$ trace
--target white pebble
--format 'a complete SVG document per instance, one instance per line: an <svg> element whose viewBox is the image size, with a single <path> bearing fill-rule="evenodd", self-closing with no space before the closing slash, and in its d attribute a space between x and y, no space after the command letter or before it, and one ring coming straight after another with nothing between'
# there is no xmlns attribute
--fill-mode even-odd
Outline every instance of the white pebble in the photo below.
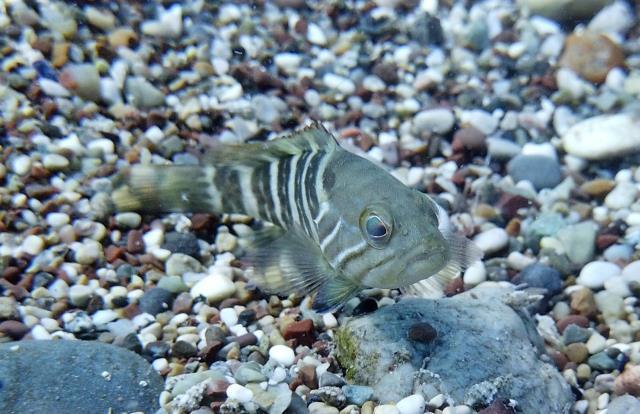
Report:
<svg viewBox="0 0 640 414"><path fill-rule="evenodd" d="M31 158L26 155L18 155L12 159L11 164L11 170L18 175L26 175L30 171L31 167Z"/></svg>
<svg viewBox="0 0 640 414"><path fill-rule="evenodd" d="M544 156L558 160L557 159L557 153L555 148L552 144L548 143L537 144L531 143L526 143L522 148L521 155Z"/></svg>
<svg viewBox="0 0 640 414"><path fill-rule="evenodd" d="M38 340L48 340L53 339L51 335L43 326L38 324L38 325L33 326L33 327L30 332L33 339Z"/></svg>
<svg viewBox="0 0 640 414"><path fill-rule="evenodd" d="M274 345L269 351L269 357L275 361L286 367L291 366L294 362L295 356L294 351L290 348L284 345Z"/></svg>
<svg viewBox="0 0 640 414"><path fill-rule="evenodd" d="M43 158L43 166L47 169L51 171L55 171L62 170L69 166L69 160L63 156L58 154L46 154Z"/></svg>
<svg viewBox="0 0 640 414"><path fill-rule="evenodd" d="M226 391L228 398L233 399L241 403L250 403L253 397L253 392L249 389L245 387L238 384L231 384Z"/></svg>
<svg viewBox="0 0 640 414"><path fill-rule="evenodd" d="M59 300L67 297L69 289L69 287L66 282L62 279L57 279L47 288L52 297Z"/></svg>
<svg viewBox="0 0 640 414"><path fill-rule="evenodd" d="M28 235L24 240L21 245L21 250L30 255L34 256L38 254L43 250L45 245L44 240L40 236L34 235Z"/></svg>
<svg viewBox="0 0 640 414"><path fill-rule="evenodd" d="M238 322L238 315L234 309L232 308L225 308L220 310L220 319L228 326L226 327L231 327L237 324Z"/></svg>
<svg viewBox="0 0 640 414"><path fill-rule="evenodd" d="M207 276L201 280L192 287L190 292L192 297L196 298L199 296L205 297L210 304L216 302L218 302L229 297L235 293L236 287L229 277L216 272Z"/></svg>
<svg viewBox="0 0 640 414"><path fill-rule="evenodd" d="M401 414L420 414L424 413L425 407L425 401L424 397L420 394L415 394L404 398L397 403L396 407Z"/></svg>
<svg viewBox="0 0 640 414"><path fill-rule="evenodd" d="M386 86L385 82L376 75L368 75L363 79L362 84L363 88L372 92L380 92L385 90Z"/></svg>
<svg viewBox="0 0 640 414"><path fill-rule="evenodd" d="M460 115L461 123L467 124L472 126L479 130L486 135L490 134L498 127L499 120L484 110L475 109L473 110L463 111Z"/></svg>
<svg viewBox="0 0 640 414"><path fill-rule="evenodd" d="M438 394L429 400L428 405L431 408L438 408L442 406L445 402L445 398L444 394Z"/></svg>
<svg viewBox="0 0 640 414"><path fill-rule="evenodd" d="M593 289L597 289L602 288L607 280L620 274L621 270L618 266L612 263L601 261L595 261L587 264L583 267L578 278L576 279L576 283L583 286Z"/></svg>
<svg viewBox="0 0 640 414"><path fill-rule="evenodd" d="M451 130L455 122L455 118L451 110L443 108L437 108L421 111L416 114L413 119L413 123L414 127L418 133L425 132L430 132L439 134L443 134Z"/></svg>
<svg viewBox="0 0 640 414"><path fill-rule="evenodd" d="M152 362L152 366L156 372L160 372L161 373L168 369L169 365L167 359L163 358L158 358L160 359L157 359Z"/></svg>
<svg viewBox="0 0 640 414"><path fill-rule="evenodd" d="M46 215L46 221L48 225L54 228L59 228L69 223L71 218L65 213L53 212Z"/></svg>
<svg viewBox="0 0 640 414"><path fill-rule="evenodd" d="M638 190L634 184L629 182L619 182L616 186L605 198L605 205L612 209L617 210L629 207L635 201Z"/></svg>
<svg viewBox="0 0 640 414"><path fill-rule="evenodd" d="M87 148L90 152L99 154L100 155L109 155L114 153L115 149L115 145L111 140L104 138L100 138L89 142L87 145Z"/></svg>
<svg viewBox="0 0 640 414"><path fill-rule="evenodd" d="M633 282L640 283L640 260L636 260L626 265L622 271L622 275L627 283Z"/></svg>
<svg viewBox="0 0 640 414"><path fill-rule="evenodd" d="M333 328L337 327L338 323L335 317L332 313L327 312L322 315L323 322L326 328L330 329Z"/></svg>
<svg viewBox="0 0 640 414"><path fill-rule="evenodd" d="M70 96L70 92L64 87L59 83L53 80L46 78L39 78L38 82L42 91L47 95L54 97L66 97Z"/></svg>
<svg viewBox="0 0 640 414"><path fill-rule="evenodd" d="M374 414L399 414L399 410L398 409L395 405L387 404L381 404L383 405L379 405L374 408Z"/></svg>
<svg viewBox="0 0 640 414"><path fill-rule="evenodd" d="M114 310L108 309L103 310L99 310L95 312L92 316L92 320L95 325L99 326L104 325L117 319L119 315Z"/></svg>
<svg viewBox="0 0 640 414"><path fill-rule="evenodd" d="M494 228L485 231L477 235L473 239L475 243L483 252L488 253L493 253L503 249L507 244L509 240L509 236L505 230L501 228Z"/></svg>
<svg viewBox="0 0 640 414"><path fill-rule="evenodd" d="M274 62L278 68L282 70L288 74L294 74L299 67L302 61L302 55L297 53L279 53L274 56Z"/></svg>
<svg viewBox="0 0 640 414"><path fill-rule="evenodd" d="M463 280L466 285L474 286L479 284L485 281L487 276L485 267L482 261L478 260L469 266L464 273Z"/></svg>
<svg viewBox="0 0 640 414"><path fill-rule="evenodd" d="M345 95L349 95L355 92L355 85L351 79L332 73L328 73L323 76L323 83L329 88L337 91Z"/></svg>
<svg viewBox="0 0 640 414"><path fill-rule="evenodd" d="M90 286L84 285L74 285L69 288L68 296L71 304L78 307L84 307L88 302L92 294L93 290Z"/></svg>
<svg viewBox="0 0 640 414"><path fill-rule="evenodd" d="M594 332L587 341L586 346L590 354L595 354L604 350L606 346L606 338L597 332Z"/></svg>
<svg viewBox="0 0 640 414"><path fill-rule="evenodd" d="M327 41L326 36L322 30L317 24L313 23L309 23L307 31L307 40L311 43L320 46L326 45Z"/></svg>
<svg viewBox="0 0 640 414"><path fill-rule="evenodd" d="M579 157L591 160L607 159L619 155L640 151L640 121L630 113L621 113L613 115L600 115L583 120L572 126L562 137L564 148L568 153Z"/></svg>
<svg viewBox="0 0 640 414"><path fill-rule="evenodd" d="M164 137L164 133L158 126L154 125L149 128L145 131L145 137L155 144L159 143Z"/></svg>

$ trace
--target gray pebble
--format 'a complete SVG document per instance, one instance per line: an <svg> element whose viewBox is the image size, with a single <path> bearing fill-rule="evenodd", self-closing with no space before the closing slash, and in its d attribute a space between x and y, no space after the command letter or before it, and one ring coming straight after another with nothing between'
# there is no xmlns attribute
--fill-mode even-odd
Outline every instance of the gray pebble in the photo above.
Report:
<svg viewBox="0 0 640 414"><path fill-rule="evenodd" d="M547 188L552 188L559 184L562 179L562 173L558 161L550 157L533 155L518 155L509 162L507 166L507 170L510 176L517 182L522 180L526 180L530 181L536 190Z"/></svg>
<svg viewBox="0 0 640 414"><path fill-rule="evenodd" d="M374 392L373 388L368 386L354 385L346 385L341 388L346 398L348 403L353 404L360 406L373 397Z"/></svg>
<svg viewBox="0 0 640 414"><path fill-rule="evenodd" d="M588 359L588 363L593 369L601 371L610 371L616 368L616 361L604 352L600 352L593 355Z"/></svg>
<svg viewBox="0 0 640 414"><path fill-rule="evenodd" d="M171 305L173 301L173 294L169 291L158 287L148 289L139 300L139 307L141 311L155 316L157 314L165 311L171 308Z"/></svg>

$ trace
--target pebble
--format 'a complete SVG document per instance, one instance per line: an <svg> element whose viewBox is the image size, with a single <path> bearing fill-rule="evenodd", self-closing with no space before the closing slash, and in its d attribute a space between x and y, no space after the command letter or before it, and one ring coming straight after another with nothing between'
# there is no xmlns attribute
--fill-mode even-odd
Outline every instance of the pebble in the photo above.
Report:
<svg viewBox="0 0 640 414"><path fill-rule="evenodd" d="M470 265L465 271L463 276L463 280L466 285L474 286L486 281L487 277L486 269L483 262L479 260Z"/></svg>
<svg viewBox="0 0 640 414"><path fill-rule="evenodd" d="M69 166L69 160L63 156L58 154L45 154L43 158L43 166L47 169L51 171L61 171L65 169Z"/></svg>
<svg viewBox="0 0 640 414"><path fill-rule="evenodd" d="M327 44L327 38L323 31L317 24L313 23L309 23L307 31L307 40L311 43L319 46L323 46Z"/></svg>
<svg viewBox="0 0 640 414"><path fill-rule="evenodd" d="M597 308L593 293L591 289L585 288L581 288L573 293L571 296L571 300L570 305L571 309L581 315L589 317L594 315L597 309Z"/></svg>
<svg viewBox="0 0 640 414"><path fill-rule="evenodd" d="M473 240L477 246L485 253L488 254L497 252L501 250L507 246L509 240L509 236L505 230L501 228L492 228L481 233L475 236Z"/></svg>
<svg viewBox="0 0 640 414"><path fill-rule="evenodd" d="M387 404L383 404L376 406L374 409L374 414L400 414L399 410L395 405Z"/></svg>
<svg viewBox="0 0 640 414"><path fill-rule="evenodd" d="M269 357L278 363L286 367L290 366L294 363L295 355L292 349L284 345L275 345L269 349Z"/></svg>
<svg viewBox="0 0 640 414"><path fill-rule="evenodd" d="M230 384L226 391L228 398L233 399L241 403L250 403L253 397L253 392L249 389L241 385L237 384Z"/></svg>
<svg viewBox="0 0 640 414"><path fill-rule="evenodd" d="M309 414L339 414L339 410L336 408L328 405L323 402L313 402L308 406Z"/></svg>
<svg viewBox="0 0 640 414"><path fill-rule="evenodd" d="M116 214L114 218L117 224L122 227L127 228L136 228L140 226L142 219L139 213L131 212L125 212Z"/></svg>
<svg viewBox="0 0 640 414"><path fill-rule="evenodd" d="M220 319L229 327L236 325L238 322L238 315L236 311L232 308L225 308L220 310Z"/></svg>
<svg viewBox="0 0 640 414"><path fill-rule="evenodd" d="M173 295L171 292L161 288L155 287L147 290L139 300L138 304L141 311L155 316L159 313L164 312L170 309L173 302Z"/></svg>
<svg viewBox="0 0 640 414"><path fill-rule="evenodd" d="M545 188L553 188L561 182L562 178L562 172L559 164L557 160L550 157L538 155L518 155L507 164L507 170L510 176L517 182L523 180L527 180L538 190Z"/></svg>
<svg viewBox="0 0 640 414"><path fill-rule="evenodd" d="M323 82L325 86L346 95L352 95L355 91L355 85L351 79L332 73L328 73L323 76Z"/></svg>
<svg viewBox="0 0 640 414"><path fill-rule="evenodd" d="M214 303L219 302L233 295L236 290L236 286L231 279L225 275L215 272L198 281L191 289L190 292L192 297L195 298L202 296L207 299L207 302L211 304Z"/></svg>
<svg viewBox="0 0 640 414"><path fill-rule="evenodd" d="M604 352L600 352L593 355L588 359L588 363L593 369L606 372L615 369L616 365L617 365L615 360L609 356Z"/></svg>
<svg viewBox="0 0 640 414"><path fill-rule="evenodd" d="M577 284L593 289L599 289L603 287L605 282L609 279L620 275L621 271L620 267L612 263L601 261L595 261L587 264L583 267L576 281Z"/></svg>
<svg viewBox="0 0 640 414"><path fill-rule="evenodd" d="M621 318L625 315L624 306L624 300L622 296L607 290L605 290L596 293L594 298L599 311L601 312L605 320Z"/></svg>
<svg viewBox="0 0 640 414"><path fill-rule="evenodd" d="M629 364L626 365L626 366L623 372L615 379L614 386L614 390L616 394L620 395L625 394L629 394L637 397L640 396L640 366L636 365Z"/></svg>
<svg viewBox="0 0 640 414"><path fill-rule="evenodd" d="M564 51L559 61L560 65L572 70L588 81L599 84L604 82L610 70L615 67L622 67L624 64L624 53L622 49L608 37L604 35L595 33L586 30L580 33L573 33L568 36L565 42Z"/></svg>
<svg viewBox="0 0 640 414"><path fill-rule="evenodd" d="M604 160L640 151L640 120L635 118L629 113L593 116L575 124L562 136L562 141L565 151L572 155L590 160Z"/></svg>
<svg viewBox="0 0 640 414"><path fill-rule="evenodd" d="M45 243L42 237L35 235L28 235L24 240L21 245L21 250L30 255L35 256L42 252L45 246Z"/></svg>
<svg viewBox="0 0 640 414"><path fill-rule="evenodd" d="M548 293L545 295L549 297L559 293L562 291L562 280L560 272L553 268L539 263L535 263L524 268L516 278L516 283L524 283L530 287L547 289Z"/></svg>
<svg viewBox="0 0 640 414"><path fill-rule="evenodd" d="M604 201L606 206L612 209L617 210L630 207L635 200L638 193L638 190L634 184L629 182L622 182L617 184L613 190L606 196Z"/></svg>
<svg viewBox="0 0 640 414"><path fill-rule="evenodd" d="M150 109L162 105L165 99L165 95L161 91L148 81L142 77L127 77L125 85L125 91L128 102L143 109Z"/></svg>
<svg viewBox="0 0 640 414"><path fill-rule="evenodd" d="M442 108L437 108L421 111L416 114L413 119L413 125L418 134L423 133L429 133L444 134L451 130L455 122L455 117L451 110Z"/></svg>
<svg viewBox="0 0 640 414"><path fill-rule="evenodd" d="M60 83L68 90L86 100L97 102L101 97L100 84L100 77L97 68L92 64L73 64L66 66L60 75Z"/></svg>
<svg viewBox="0 0 640 414"><path fill-rule="evenodd" d="M167 260L165 264L165 274L181 276L187 273L198 273L202 271L202 266L199 261L192 257L182 253L173 253ZM145 236L145 245L153 245L153 243L149 243L147 238Z"/></svg>
<svg viewBox="0 0 640 414"><path fill-rule="evenodd" d="M426 404L424 397L420 394L414 394L404 398L396 403L396 407L400 414L420 414L424 413L425 408Z"/></svg>
<svg viewBox="0 0 640 414"><path fill-rule="evenodd" d="M367 401L372 399L374 392L373 388L368 386L358 385L345 385L341 387L346 398L348 403L357 405L361 406Z"/></svg>
<svg viewBox="0 0 640 414"><path fill-rule="evenodd" d="M582 343L571 343L566 347L565 352L569 360L575 363L581 363L586 360L589 354L587 347Z"/></svg>
<svg viewBox="0 0 640 414"><path fill-rule="evenodd" d="M18 175L22 176L27 174L31 168L31 158L26 155L19 155L12 158L10 165L12 171Z"/></svg>
<svg viewBox="0 0 640 414"><path fill-rule="evenodd" d="M596 235L598 228L596 224L590 221L567 226L558 230L557 237L562 243L565 253L569 259L576 264L583 265L592 260L594 255L595 247Z"/></svg>

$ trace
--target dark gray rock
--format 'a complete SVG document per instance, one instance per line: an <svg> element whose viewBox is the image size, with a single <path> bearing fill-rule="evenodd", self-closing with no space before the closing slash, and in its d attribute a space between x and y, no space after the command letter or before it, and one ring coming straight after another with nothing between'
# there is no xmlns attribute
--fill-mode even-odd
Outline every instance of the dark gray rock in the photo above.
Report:
<svg viewBox="0 0 640 414"><path fill-rule="evenodd" d="M547 188L553 188L561 182L562 178L562 172L558 161L550 157L535 155L518 155L511 160L507 166L507 170L510 176L516 181L527 180L532 183L536 190Z"/></svg>
<svg viewBox="0 0 640 414"><path fill-rule="evenodd" d="M162 248L166 249L174 253L182 253L195 258L200 258L200 249L197 238L193 233L187 233L169 232L164 237L164 241Z"/></svg>
<svg viewBox="0 0 640 414"><path fill-rule="evenodd" d="M553 268L540 263L536 263L526 266L514 280L515 284L524 283L531 288L541 288L547 291L544 297L549 298L561 292L562 290L562 277L559 271Z"/></svg>
<svg viewBox="0 0 640 414"><path fill-rule="evenodd" d="M101 413L112 412L117 413L138 411L152 413L159 409L158 398L165 385L162 379L143 358L128 350L111 345L98 342L56 340L58 341L25 341L0 344L0 413L7 414L65 413Z"/></svg>
<svg viewBox="0 0 640 414"><path fill-rule="evenodd" d="M464 404L482 408L498 398L516 400L522 412L541 412L568 413L574 398L569 386L544 352L543 342L528 314L523 309L509 306L504 303L521 303L524 307L528 302L510 290L489 282L457 296L435 300L421 299L406 299L395 305L385 307L372 314L349 320L336 332L337 356L350 382L374 387L374 398L383 403L397 401L415 392L417 382L425 392L434 389L444 394L451 405ZM435 329L437 336L431 341L416 341L409 338L408 331L417 323L427 323Z"/></svg>
<svg viewBox="0 0 640 414"><path fill-rule="evenodd" d="M170 309L173 302L173 294L164 288L152 288L145 292L139 301L139 307L142 312L148 313L154 316L159 313L164 312Z"/></svg>

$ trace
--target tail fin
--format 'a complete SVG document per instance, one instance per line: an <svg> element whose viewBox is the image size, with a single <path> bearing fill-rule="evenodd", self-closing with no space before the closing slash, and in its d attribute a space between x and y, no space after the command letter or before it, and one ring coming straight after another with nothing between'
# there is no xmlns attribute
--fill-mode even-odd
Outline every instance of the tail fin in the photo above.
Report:
<svg viewBox="0 0 640 414"><path fill-rule="evenodd" d="M171 212L212 212L216 210L211 195L208 190L211 184L207 182L207 168L194 165L158 165L150 166L136 165L121 172L114 180L114 191L112 195L112 200L117 211L136 211L152 213Z"/></svg>

